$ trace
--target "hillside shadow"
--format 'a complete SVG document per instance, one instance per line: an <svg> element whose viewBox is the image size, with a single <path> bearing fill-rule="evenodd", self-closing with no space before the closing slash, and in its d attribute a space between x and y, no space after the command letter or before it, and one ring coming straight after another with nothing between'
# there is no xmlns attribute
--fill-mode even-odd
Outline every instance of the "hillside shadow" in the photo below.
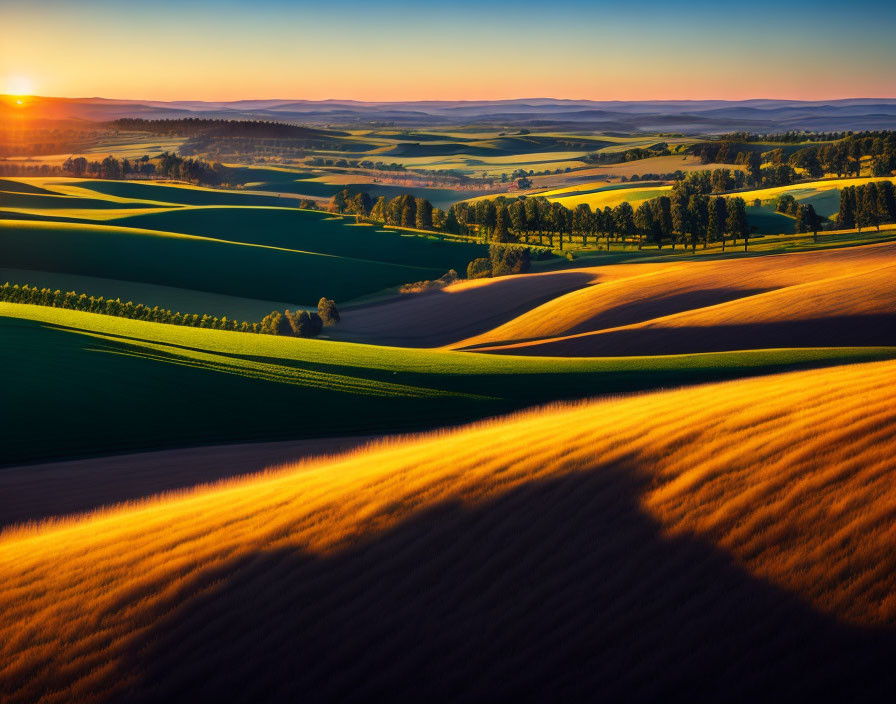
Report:
<svg viewBox="0 0 896 704"><path fill-rule="evenodd" d="M658 318L699 308L711 306L767 292L774 289L768 288L742 289L721 288L706 288L665 296L659 299L643 299L625 302L596 311L592 317L557 334L572 335L599 331L609 328L627 325L633 325ZM471 351L496 345L515 344L549 338L536 337L488 341L468 346L459 349Z"/></svg>
<svg viewBox="0 0 896 704"><path fill-rule="evenodd" d="M585 272L556 272L536 276L521 276L494 279L489 285L450 291L436 290L400 295L387 300L354 306L344 312L341 325L326 332L330 339L388 345L416 347L439 347L485 332L561 295L594 284L594 274Z"/></svg>
<svg viewBox="0 0 896 704"><path fill-rule="evenodd" d="M760 349L806 347L871 347L896 345L896 315L851 315L802 320L748 324L715 324L711 326L653 327L600 331L572 338L547 339L541 344L500 349L482 349L478 351L518 355L599 356L663 355Z"/></svg>
<svg viewBox="0 0 896 704"><path fill-rule="evenodd" d="M332 555L314 555L298 549L265 551L183 584L159 610L160 617L147 633L131 642L116 677L138 679L129 701L568 701L572 700L721 701L884 697L896 684L891 662L896 640L895 630L849 626L814 610L799 598L751 575L710 543L691 537L667 538L659 524L640 510L635 458L621 465L554 481L528 484L484 505L469 508L453 501L438 505L387 532L359 541Z"/></svg>
<svg viewBox="0 0 896 704"><path fill-rule="evenodd" d="M85 513L122 503L147 499L163 493L191 489L197 486L261 472L269 468L322 456L350 451L369 442L371 436L358 436L259 443L212 445L69 460L17 466L0 467L0 532L13 525Z"/></svg>

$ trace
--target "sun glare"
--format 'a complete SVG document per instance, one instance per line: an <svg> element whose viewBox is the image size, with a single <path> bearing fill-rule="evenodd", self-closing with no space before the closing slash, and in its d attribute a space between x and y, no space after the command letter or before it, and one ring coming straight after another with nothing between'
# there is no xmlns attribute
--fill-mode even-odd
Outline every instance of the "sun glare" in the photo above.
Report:
<svg viewBox="0 0 896 704"><path fill-rule="evenodd" d="M21 76L13 76L8 78L7 83L7 94L15 96L26 96L31 95L33 91L32 82L27 77ZM21 100L16 103L22 104Z"/></svg>

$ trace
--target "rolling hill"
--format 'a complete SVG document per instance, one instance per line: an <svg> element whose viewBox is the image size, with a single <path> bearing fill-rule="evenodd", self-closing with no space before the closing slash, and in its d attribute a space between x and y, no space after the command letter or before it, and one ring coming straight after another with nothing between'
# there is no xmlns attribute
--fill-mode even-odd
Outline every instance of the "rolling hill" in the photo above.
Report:
<svg viewBox="0 0 896 704"><path fill-rule="evenodd" d="M896 347L751 351L701 355L584 359L538 358L374 346L317 339L302 339L170 325L46 307L0 302L0 384L16 403L0 407L0 423L6 431L0 465L134 451L224 443L404 432L463 422L553 400L658 388L793 369L896 356ZM40 418L60 418L49 434Z"/></svg>
<svg viewBox="0 0 896 704"><path fill-rule="evenodd" d="M582 356L608 354L651 354L783 346L861 344L892 344L896 311L896 244L886 243L847 248L789 254L648 265L636 264L620 265L621 277L559 296L485 333L460 341L453 346L513 350L522 353ZM646 331L652 331L652 342L646 343Z"/></svg>
<svg viewBox="0 0 896 704"><path fill-rule="evenodd" d="M597 130L653 133L675 131L691 134L719 133L742 130L764 132L779 130L816 130L821 131L891 129L896 125L896 100L889 98L860 98L815 102L811 101L754 99L750 100L595 101L542 98L484 101L442 101L368 102L348 100L326 100L318 101L287 99L222 102L192 101L132 101L97 98L72 99L47 97L31 97L27 115L31 119L72 119L101 121L137 117L152 119L196 117L285 121L310 125L357 124L367 126L372 121L419 127L454 125L536 125L543 128L549 125ZM22 113L8 100L0 100L0 118Z"/></svg>
<svg viewBox="0 0 896 704"><path fill-rule="evenodd" d="M890 653L896 643L893 458L896 448L895 363L883 362L786 374L529 412L455 430L385 442L339 457L46 525L8 531L0 539L0 692L6 702L238 700L625 699L755 700L773 693L780 698L885 698L894 686Z"/></svg>
<svg viewBox="0 0 896 704"><path fill-rule="evenodd" d="M116 280L267 301L292 301L291 306L314 306L323 295L341 302L413 281L438 278L451 268L464 271L468 262L487 251L482 244L445 241L435 236L404 236L397 232L356 226L352 218L332 218L323 213L284 207L299 201L228 191L130 181L95 181L75 179L35 178L0 183L0 254L4 267L106 279L103 296L128 296ZM182 303L168 306L184 311L192 298L186 296ZM166 301L174 294L164 291ZM155 304L152 296L144 303Z"/></svg>

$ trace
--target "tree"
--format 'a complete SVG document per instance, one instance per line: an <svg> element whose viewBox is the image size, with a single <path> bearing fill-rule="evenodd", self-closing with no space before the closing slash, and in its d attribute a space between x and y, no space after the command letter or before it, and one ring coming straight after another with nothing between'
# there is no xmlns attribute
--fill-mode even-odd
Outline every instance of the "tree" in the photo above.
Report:
<svg viewBox="0 0 896 704"><path fill-rule="evenodd" d="M891 181L882 181L878 183L878 208L882 219L892 222L896 220L896 188Z"/></svg>
<svg viewBox="0 0 896 704"><path fill-rule="evenodd" d="M119 161L109 154L102 162L100 166L100 177L106 179L117 179L121 177L121 167Z"/></svg>
<svg viewBox="0 0 896 704"><path fill-rule="evenodd" d="M821 227L821 219L816 212L812 204L808 204L805 206L806 210L806 214L805 218L807 227L807 231L811 231L813 234L813 241L817 243L817 238L818 232Z"/></svg>
<svg viewBox="0 0 896 704"><path fill-rule="evenodd" d="M738 236L745 237L745 250L746 248L746 240L749 230L746 214L746 205L744 199L739 197L735 197L730 199L726 206L727 210L726 225L727 232L733 237L735 245Z"/></svg>
<svg viewBox="0 0 896 704"><path fill-rule="evenodd" d="M653 237L659 249L661 249L664 238L672 237L673 232L673 228L671 212L671 199L667 196L661 196L650 201L654 216L654 228Z"/></svg>
<svg viewBox="0 0 896 704"><path fill-rule="evenodd" d="M671 211L672 231L672 249L675 250L676 239L676 233L684 242L686 235L690 229L690 223L687 198L680 194L676 194L672 199Z"/></svg>
<svg viewBox="0 0 896 704"><path fill-rule="evenodd" d="M701 236L705 236L708 222L708 199L705 195L697 193L691 196L688 202L688 212L691 235L691 240L692 252L696 251L696 242Z"/></svg>
<svg viewBox="0 0 896 704"><path fill-rule="evenodd" d="M347 204L346 201L347 190L342 190L333 195L330 199L328 205L328 210L331 212L340 213L344 212Z"/></svg>
<svg viewBox="0 0 896 704"><path fill-rule="evenodd" d="M404 196L397 196L388 201L385 207L384 218L384 223L392 225L400 225L402 216L403 204Z"/></svg>
<svg viewBox="0 0 896 704"><path fill-rule="evenodd" d="M580 203L575 208L573 212L573 218L572 229L574 233L582 236L582 244L585 245L587 236L592 227L592 213L590 205L586 203Z"/></svg>
<svg viewBox="0 0 896 704"><path fill-rule="evenodd" d="M840 190L840 205L837 220L838 227L841 229L851 229L856 227L856 196L854 187L846 187Z"/></svg>
<svg viewBox="0 0 896 704"><path fill-rule="evenodd" d="M528 198L523 202L525 213L525 217L527 225L527 230L540 232L541 224L539 203L537 198ZM540 233L539 235L539 241L542 241Z"/></svg>
<svg viewBox="0 0 896 704"><path fill-rule="evenodd" d="M478 258L473 260L468 264L467 271L467 278L470 279L486 278L491 276L491 263L490 259L484 258Z"/></svg>
<svg viewBox="0 0 896 704"><path fill-rule="evenodd" d="M864 187L862 206L865 223L870 226L875 226L879 231L881 219L878 207L878 198L877 187L874 182L869 182Z"/></svg>
<svg viewBox="0 0 896 704"><path fill-rule="evenodd" d="M893 170L891 161L888 157L880 156L882 157L875 158L872 163L872 176L879 177L889 176Z"/></svg>
<svg viewBox="0 0 896 704"><path fill-rule="evenodd" d="M413 228L416 223L416 202L415 198L409 195L403 195L400 202L401 207L400 224L402 227Z"/></svg>
<svg viewBox="0 0 896 704"><path fill-rule="evenodd" d="M418 229L431 229L433 225L432 214L433 216L433 208L430 202L423 198L417 198L415 202L415 208L416 212L415 217L415 224Z"/></svg>
<svg viewBox="0 0 896 704"><path fill-rule="evenodd" d="M261 324L261 332L264 334L271 334L275 335L280 334L281 314L279 311L273 311L262 319Z"/></svg>
<svg viewBox="0 0 896 704"><path fill-rule="evenodd" d="M367 216L371 211L372 205L372 201L368 193L363 191L352 196L346 200L346 211L361 216Z"/></svg>
<svg viewBox="0 0 896 704"><path fill-rule="evenodd" d="M323 326L328 327L334 325L340 321L340 315L337 306L333 300L322 297L318 304L318 314L322 322Z"/></svg>
<svg viewBox="0 0 896 704"><path fill-rule="evenodd" d="M381 222L385 222L386 216L386 197L380 196L370 211L370 215L371 219Z"/></svg>
<svg viewBox="0 0 896 704"><path fill-rule="evenodd" d="M634 222L638 232L638 249L642 249L642 238L651 236L656 226L653 209L648 201L643 201L634 214Z"/></svg>
<svg viewBox="0 0 896 704"><path fill-rule="evenodd" d="M712 172L711 181L713 193L723 193L731 189L732 181L729 169L717 169Z"/></svg>
<svg viewBox="0 0 896 704"><path fill-rule="evenodd" d="M634 212L630 203L625 201L617 205L613 210L613 218L615 222L617 232L621 236L624 249L625 245L625 238L631 236L635 231Z"/></svg>
<svg viewBox="0 0 896 704"><path fill-rule="evenodd" d="M775 207L777 212L793 216L798 216L799 210L799 204L793 196L789 194L785 194L780 196Z"/></svg>
<svg viewBox="0 0 896 704"><path fill-rule="evenodd" d="M521 233L524 234L526 241L528 241L528 237L525 206L522 201L516 199L508 208L508 212L510 220L510 226L518 238Z"/></svg>
<svg viewBox="0 0 896 704"><path fill-rule="evenodd" d="M447 219L447 215L444 210L434 207L432 210L432 226L435 230L444 231Z"/></svg>
<svg viewBox="0 0 896 704"><path fill-rule="evenodd" d="M444 227L445 231L452 234L461 234L461 225L458 220L456 210L454 204L449 209L446 216Z"/></svg>
<svg viewBox="0 0 896 704"><path fill-rule="evenodd" d="M607 246L608 253L610 250L611 237L615 235L616 230L614 213L609 206L605 206L601 219L602 221L606 236Z"/></svg>
<svg viewBox="0 0 896 704"><path fill-rule="evenodd" d="M505 243L511 241L508 224L509 224L509 214L506 206L502 201L496 208L496 219L492 239L494 242Z"/></svg>
<svg viewBox="0 0 896 704"><path fill-rule="evenodd" d="M277 328L275 334L286 336L294 335L294 321L291 312L287 309L284 315L279 316Z"/></svg>
<svg viewBox="0 0 896 704"><path fill-rule="evenodd" d="M500 276L528 272L531 257L529 248L494 244L489 247L490 271L492 276Z"/></svg>
<svg viewBox="0 0 896 704"><path fill-rule="evenodd" d="M717 196L710 200L708 208L708 220L707 237L715 241L721 240L722 244L722 251L725 252L725 233L727 221L727 200L722 196Z"/></svg>

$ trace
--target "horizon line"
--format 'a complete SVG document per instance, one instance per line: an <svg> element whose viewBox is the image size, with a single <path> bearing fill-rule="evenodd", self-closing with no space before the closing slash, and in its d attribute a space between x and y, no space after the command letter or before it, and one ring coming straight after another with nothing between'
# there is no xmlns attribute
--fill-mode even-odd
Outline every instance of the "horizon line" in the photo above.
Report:
<svg viewBox="0 0 896 704"><path fill-rule="evenodd" d="M318 103L336 102L375 105L387 105L433 103L506 103L540 100L548 100L560 102L599 103L605 104L620 103L687 103L708 102L737 103L763 101L768 102L784 102L809 103L838 102L851 100L886 101L896 101L896 96L855 96L820 98L783 98L757 97L733 99L729 98L665 98L629 99L562 98L545 96L536 96L509 98L479 99L462 98L458 99L408 99L364 100L353 98L248 98L222 99L195 99L189 98L167 99L145 98L117 98L98 95L92 96L71 96L3 93L0 97L9 98L19 98L23 97L56 100L102 100L135 103L153 102L158 103L227 103L250 102L295 102Z"/></svg>

